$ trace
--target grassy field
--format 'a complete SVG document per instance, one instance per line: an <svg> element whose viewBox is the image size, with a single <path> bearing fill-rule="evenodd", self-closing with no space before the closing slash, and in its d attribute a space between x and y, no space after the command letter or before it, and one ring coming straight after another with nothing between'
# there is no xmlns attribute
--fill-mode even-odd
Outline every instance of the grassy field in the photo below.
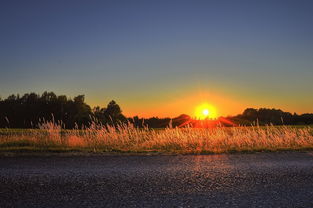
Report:
<svg viewBox="0 0 313 208"><path fill-rule="evenodd" d="M309 126L282 126L250 127L221 127L206 129L184 128L169 128L161 130L155 130L146 128L140 129L134 127L130 124L126 125L122 125L116 128L94 124L89 128L81 130L62 130L61 127L52 123L47 123L40 126L40 129L0 129L0 152L22 153L29 152L80 152L84 153L88 152L105 153L143 153L188 154L224 153L241 152L270 151L299 150L313 150L313 128Z"/></svg>

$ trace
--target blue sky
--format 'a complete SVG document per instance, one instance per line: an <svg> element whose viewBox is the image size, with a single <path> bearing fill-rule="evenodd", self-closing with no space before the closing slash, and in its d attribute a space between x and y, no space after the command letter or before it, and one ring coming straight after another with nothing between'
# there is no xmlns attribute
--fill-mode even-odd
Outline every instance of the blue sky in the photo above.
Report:
<svg viewBox="0 0 313 208"><path fill-rule="evenodd" d="M197 103L208 102L217 107L221 115L229 115L239 113L246 107L274 107L293 112L313 112L313 26L313 2L308 0L291 0L202 1L198 0L162 1L105 1L53 0L29 1L2 0L0 4L0 96L4 98L13 93L35 92L40 93L46 90L71 96L85 93L87 102L93 106L97 105L104 106L112 99L116 100L127 115L158 116L173 116L183 113L191 113Z"/></svg>

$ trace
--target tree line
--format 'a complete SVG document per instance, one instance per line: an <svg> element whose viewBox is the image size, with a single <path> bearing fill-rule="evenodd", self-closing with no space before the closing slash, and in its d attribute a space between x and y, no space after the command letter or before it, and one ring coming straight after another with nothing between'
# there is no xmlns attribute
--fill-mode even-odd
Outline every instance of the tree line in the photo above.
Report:
<svg viewBox="0 0 313 208"><path fill-rule="evenodd" d="M301 125L308 125L313 124L313 114L311 113L303 114L299 115L295 113L294 114L287 112L285 112L279 109L275 109L261 108L257 109L251 108L247 108L243 113L236 116L230 117L227 118L237 124L246 125Z"/></svg>
<svg viewBox="0 0 313 208"><path fill-rule="evenodd" d="M10 95L5 99L0 101L0 128L37 128L39 123L44 122L51 121L60 123L65 128L71 129L72 128L77 128L88 127L93 120L105 124L110 124L115 123L118 121L125 122L127 119L123 115L120 108L116 102L112 100L105 108L95 107L93 110L89 105L85 103L85 95L79 95L71 99L64 95L57 96L54 92L45 92L41 95L34 93L27 93L22 96L16 95Z"/></svg>
<svg viewBox="0 0 313 208"><path fill-rule="evenodd" d="M140 118L136 116L132 118L128 118L123 115L120 106L113 100L104 108L99 107L91 108L85 101L85 95L78 95L72 99L64 95L57 95L53 92L45 92L41 95L34 93L27 93L22 96L18 95L11 95L4 99L0 99L0 128L37 128L39 123L49 121L58 122L65 128L69 129L76 128L89 127L92 122L98 122L105 125L114 125L128 122L132 123L137 127L164 128L169 126L176 127L184 126L187 124L194 124L198 122L187 115L183 114L175 118L160 118L156 117L148 118ZM278 109L274 109L260 108L261 109L248 108L240 115L224 118L220 118L221 121L230 121L221 124L226 126L233 125L263 125L267 124L280 125L302 125L313 124L313 114L303 114L301 115L288 113Z"/></svg>

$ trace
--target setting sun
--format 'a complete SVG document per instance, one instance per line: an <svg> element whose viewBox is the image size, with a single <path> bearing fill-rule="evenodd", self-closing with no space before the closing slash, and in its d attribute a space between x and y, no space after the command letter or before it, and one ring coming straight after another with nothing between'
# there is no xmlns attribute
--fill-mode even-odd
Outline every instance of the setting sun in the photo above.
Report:
<svg viewBox="0 0 313 208"><path fill-rule="evenodd" d="M206 103L204 103L202 104L197 107L196 106L195 115L196 119L204 120L205 119L216 119L217 117L217 111L215 107Z"/></svg>
<svg viewBox="0 0 313 208"><path fill-rule="evenodd" d="M202 111L203 115L208 116L209 114L209 113L208 109L205 109Z"/></svg>

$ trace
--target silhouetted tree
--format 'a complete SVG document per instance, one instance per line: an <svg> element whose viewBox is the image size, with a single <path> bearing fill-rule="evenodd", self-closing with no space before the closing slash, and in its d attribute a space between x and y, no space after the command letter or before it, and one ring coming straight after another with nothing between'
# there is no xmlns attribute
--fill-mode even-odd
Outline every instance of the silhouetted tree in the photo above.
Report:
<svg viewBox="0 0 313 208"><path fill-rule="evenodd" d="M98 106L93 109L93 114L97 121L103 124L114 125L121 123L127 122L128 120L122 113L122 111L119 105L113 100L111 101L110 101L106 108L101 108Z"/></svg>
<svg viewBox="0 0 313 208"><path fill-rule="evenodd" d="M258 111L255 109L251 108L247 108L243 113L242 116L248 120L250 121L254 121L257 120L258 116Z"/></svg>
<svg viewBox="0 0 313 208"><path fill-rule="evenodd" d="M283 112L282 110L278 109L272 109L262 108L258 109L248 108L241 114L233 117L229 117L229 119L238 124L246 125L249 124L255 124L258 122L259 125L271 125L269 124L278 125L294 125L303 123L308 124L312 124L313 122L313 118L312 114L305 114L299 116L296 114L292 114L288 112ZM306 115L308 115L308 119L306 119Z"/></svg>

